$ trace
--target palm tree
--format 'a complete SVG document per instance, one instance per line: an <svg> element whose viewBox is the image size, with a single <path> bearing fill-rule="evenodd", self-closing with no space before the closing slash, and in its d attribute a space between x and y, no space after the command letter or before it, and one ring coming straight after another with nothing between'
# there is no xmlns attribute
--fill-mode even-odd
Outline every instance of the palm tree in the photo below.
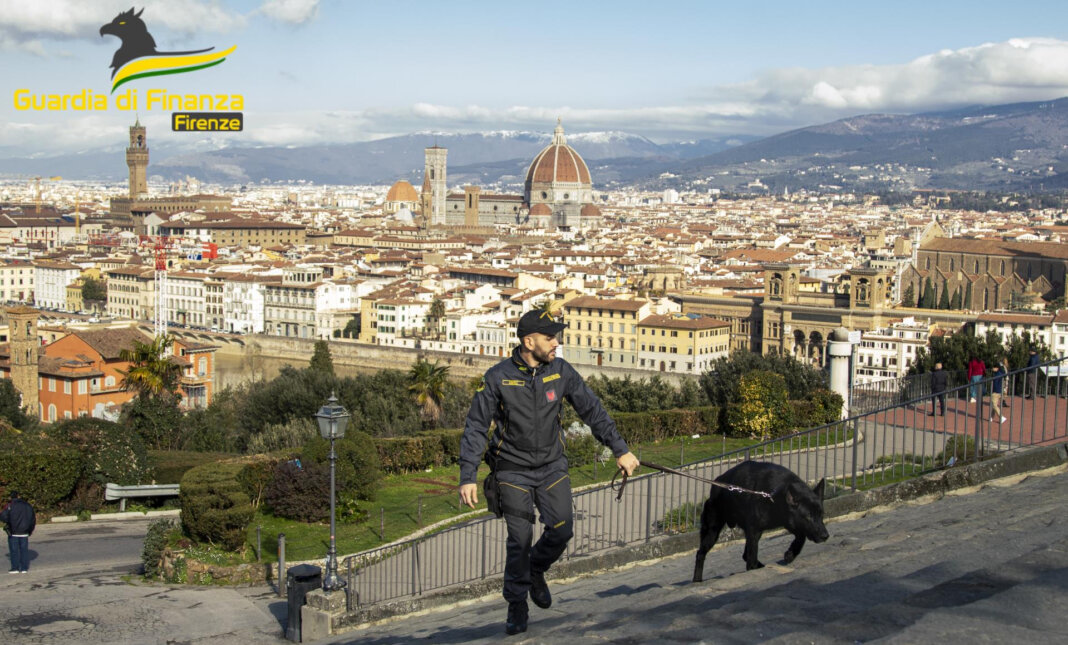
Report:
<svg viewBox="0 0 1068 645"><path fill-rule="evenodd" d="M534 310L548 312L554 320L559 320L561 316L559 310L563 302L564 301L555 299L547 297L534 305Z"/></svg>
<svg viewBox="0 0 1068 645"><path fill-rule="evenodd" d="M441 366L436 362L432 364L421 358L411 369L409 373L409 391L415 395L416 402L420 407L421 414L424 424L431 427L438 423L442 413L442 404L444 397L448 374L448 366Z"/></svg>
<svg viewBox="0 0 1068 645"><path fill-rule="evenodd" d="M446 308L444 302L438 298L434 298L429 308L428 317L433 321L435 330L435 337L439 339L441 335L440 330L440 325L441 319L445 317Z"/></svg>
<svg viewBox="0 0 1068 645"><path fill-rule="evenodd" d="M182 366L170 360L169 349L173 342L172 336L159 336L150 342L134 341L134 348L123 348L119 354L120 359L129 363L129 369L125 371L119 370L123 377L123 389L136 389L141 395L146 393L157 395L166 392L174 392L181 376Z"/></svg>

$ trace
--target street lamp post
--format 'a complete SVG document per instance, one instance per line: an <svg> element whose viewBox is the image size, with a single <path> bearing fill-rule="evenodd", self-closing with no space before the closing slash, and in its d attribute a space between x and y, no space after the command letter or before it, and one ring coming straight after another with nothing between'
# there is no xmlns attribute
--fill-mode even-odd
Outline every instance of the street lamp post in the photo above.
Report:
<svg viewBox="0 0 1068 645"><path fill-rule="evenodd" d="M350 416L347 410L340 404L332 392L331 396L315 415L318 423L321 436L330 441L330 540L327 558L327 572L323 582L323 590L329 592L343 589L346 585L345 581L339 578L337 571L337 564L335 530L336 517L335 508L335 465L336 461L335 440L344 437L345 429Z"/></svg>

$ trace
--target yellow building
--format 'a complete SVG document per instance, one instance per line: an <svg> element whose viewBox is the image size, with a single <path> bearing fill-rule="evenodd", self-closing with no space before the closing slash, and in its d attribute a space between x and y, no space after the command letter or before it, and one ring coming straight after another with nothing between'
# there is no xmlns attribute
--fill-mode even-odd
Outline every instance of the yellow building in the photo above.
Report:
<svg viewBox="0 0 1068 645"><path fill-rule="evenodd" d="M706 316L690 314L649 315L638 323L638 368L698 375L710 369L712 362L729 355L731 340L731 323Z"/></svg>
<svg viewBox="0 0 1068 645"><path fill-rule="evenodd" d="M563 358L576 365L590 365L638 368L638 323L651 313L650 302L643 300L605 299L589 296L582 296L568 301L564 306L565 321L570 326L564 332Z"/></svg>

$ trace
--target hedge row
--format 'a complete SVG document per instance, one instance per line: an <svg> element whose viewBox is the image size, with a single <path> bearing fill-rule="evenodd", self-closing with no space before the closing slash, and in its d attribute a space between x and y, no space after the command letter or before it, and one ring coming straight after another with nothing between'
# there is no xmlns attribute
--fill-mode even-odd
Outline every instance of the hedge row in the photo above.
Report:
<svg viewBox="0 0 1068 645"><path fill-rule="evenodd" d="M460 438L463 430L438 430L425 432L414 436L391 438L375 438L375 443L382 467L386 472L395 473L413 472L433 467L457 463L459 459Z"/></svg>
<svg viewBox="0 0 1068 645"><path fill-rule="evenodd" d="M231 551L242 551L246 542L247 529L254 515L254 510L250 499L239 480L242 471L249 464L236 461L210 463L193 468L186 472L180 483L181 520L184 532L196 541L220 545Z"/></svg>
<svg viewBox="0 0 1068 645"><path fill-rule="evenodd" d="M697 408L665 410L637 413L619 413L612 415L619 431L625 440L632 445L659 441L682 436L713 433L718 426L719 407L714 406L695 407Z"/></svg>
<svg viewBox="0 0 1068 645"><path fill-rule="evenodd" d="M30 447L23 445L17 450L0 449L0 484L4 488L5 500L7 491L16 490L37 509L51 509L71 494L82 473L84 466L84 459L76 449L64 447L42 445L38 447Z"/></svg>

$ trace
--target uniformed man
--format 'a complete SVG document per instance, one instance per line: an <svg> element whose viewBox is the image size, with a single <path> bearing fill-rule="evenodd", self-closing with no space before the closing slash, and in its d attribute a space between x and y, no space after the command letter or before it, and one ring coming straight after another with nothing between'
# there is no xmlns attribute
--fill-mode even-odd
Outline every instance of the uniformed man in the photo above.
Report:
<svg viewBox="0 0 1068 645"><path fill-rule="evenodd" d="M610 447L619 467L631 475L639 464L596 395L568 362L556 356L560 333L567 325L554 319L548 311L534 310L522 315L516 328L519 342L512 355L487 371L473 400L461 439L460 464L460 494L462 502L473 508L478 502L476 473L484 454L499 485L497 503L508 527L503 593L508 605L506 632L510 635L526 631L528 619L527 595L540 607L549 608L552 598L543 574L562 555L573 533L572 502L563 431L560 421L562 402L567 400L601 443ZM537 543L531 547L535 506L545 529ZM495 424L492 437L488 436L491 422Z"/></svg>

